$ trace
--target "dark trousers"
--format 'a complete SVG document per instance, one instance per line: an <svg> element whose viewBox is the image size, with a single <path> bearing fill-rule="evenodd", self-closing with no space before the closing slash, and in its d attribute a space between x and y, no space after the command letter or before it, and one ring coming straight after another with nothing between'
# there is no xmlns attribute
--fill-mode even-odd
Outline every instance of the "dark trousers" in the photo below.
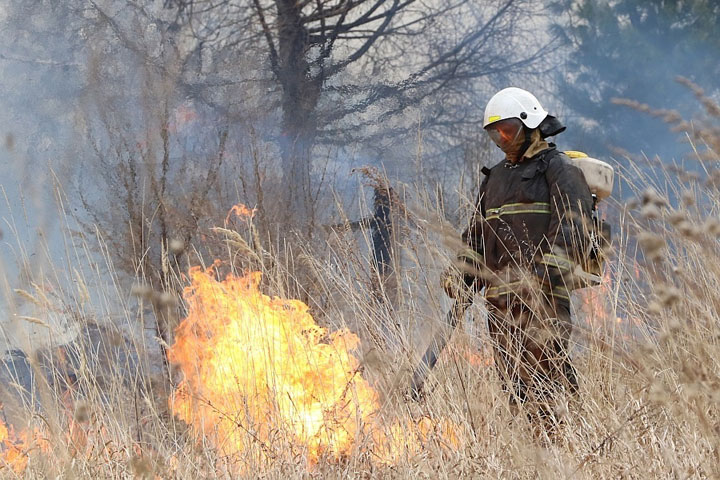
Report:
<svg viewBox="0 0 720 480"><path fill-rule="evenodd" d="M572 396L576 396L578 389L578 381L568 351L572 326L569 305L549 298L531 307L519 300L509 301L506 307L489 306L488 327L493 346L495 363L504 388L510 395L511 405L524 404L530 417L553 418L555 402L559 394L566 392Z"/></svg>

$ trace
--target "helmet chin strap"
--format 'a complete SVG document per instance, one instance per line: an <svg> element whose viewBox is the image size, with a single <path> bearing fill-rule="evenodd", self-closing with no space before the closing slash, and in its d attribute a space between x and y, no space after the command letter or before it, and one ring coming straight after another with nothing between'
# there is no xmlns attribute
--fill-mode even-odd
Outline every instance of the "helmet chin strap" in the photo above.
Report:
<svg viewBox="0 0 720 480"><path fill-rule="evenodd" d="M528 149L531 144L532 140L532 130L523 125L523 129L525 134L525 138L523 143L518 154L518 161L523 158L523 156Z"/></svg>

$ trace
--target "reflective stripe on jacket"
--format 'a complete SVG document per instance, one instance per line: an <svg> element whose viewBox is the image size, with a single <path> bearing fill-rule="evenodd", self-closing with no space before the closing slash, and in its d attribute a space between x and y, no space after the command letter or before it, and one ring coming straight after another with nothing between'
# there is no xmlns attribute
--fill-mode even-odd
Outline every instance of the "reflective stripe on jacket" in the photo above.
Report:
<svg viewBox="0 0 720 480"><path fill-rule="evenodd" d="M520 291L522 291L524 281L515 281L496 286L488 287L485 293L485 298L489 300L496 299L504 295L516 294ZM568 289L560 284L552 287L542 284L541 286L543 294L564 300L569 301L570 298Z"/></svg>
<svg viewBox="0 0 720 480"><path fill-rule="evenodd" d="M566 156L552 146L515 165L503 161L491 168L481 186L475 212L463 236L465 242L474 253L472 264L477 265L480 260L488 273L478 283L478 287L487 286L486 297L489 301L512 290L514 282L506 280L508 275L492 275L516 268L546 276L550 283L546 293L558 298L569 299L567 291L573 286L563 284L564 274L574 271L575 265L581 261L589 245L589 235L585 222L591 218L592 196L583 174Z"/></svg>

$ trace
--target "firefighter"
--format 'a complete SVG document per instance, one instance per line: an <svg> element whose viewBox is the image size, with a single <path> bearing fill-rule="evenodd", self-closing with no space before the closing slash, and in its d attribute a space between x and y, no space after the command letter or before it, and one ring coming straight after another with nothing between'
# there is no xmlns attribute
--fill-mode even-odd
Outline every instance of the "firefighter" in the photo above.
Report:
<svg viewBox="0 0 720 480"><path fill-rule="evenodd" d="M483 168L485 178L481 185L475 211L462 238L467 247L458 256L456 266L444 279L446 292L460 302L471 303L473 294L483 289L488 309L488 326L493 345L495 363L505 391L509 392L511 405L523 405L531 419L540 419L544 426L556 426L556 402L563 391L571 398L577 395L578 381L568 351L572 328L569 291L577 286L573 273L588 251L590 238L587 224L590 220L593 202L590 190L580 169L544 138L561 133L565 129L555 117L548 115L534 95L522 89L511 87L500 91L491 98L484 113L484 128L492 140L505 153L505 158L492 168Z"/></svg>

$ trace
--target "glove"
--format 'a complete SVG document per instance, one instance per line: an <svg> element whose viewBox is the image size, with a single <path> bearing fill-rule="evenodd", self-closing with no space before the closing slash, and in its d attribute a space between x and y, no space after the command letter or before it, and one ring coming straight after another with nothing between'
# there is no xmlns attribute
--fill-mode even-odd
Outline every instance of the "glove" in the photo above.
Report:
<svg viewBox="0 0 720 480"><path fill-rule="evenodd" d="M551 287L560 286L564 286L566 282L562 273L560 270L554 267L541 264L535 264L535 273L538 278L542 284L547 285Z"/></svg>
<svg viewBox="0 0 720 480"><path fill-rule="evenodd" d="M442 280L442 286L447 296L458 301L465 303L471 303L474 295L474 286L476 280L474 276L466 273L462 273L456 266L452 265L443 273Z"/></svg>

